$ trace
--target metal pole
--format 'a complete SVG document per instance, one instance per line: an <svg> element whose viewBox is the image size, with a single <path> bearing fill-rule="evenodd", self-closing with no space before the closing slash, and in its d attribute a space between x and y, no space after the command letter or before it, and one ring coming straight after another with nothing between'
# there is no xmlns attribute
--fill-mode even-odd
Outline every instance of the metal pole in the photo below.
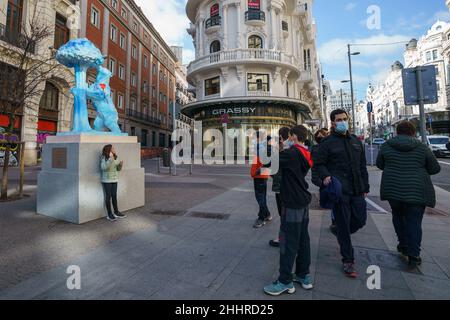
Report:
<svg viewBox="0 0 450 320"><path fill-rule="evenodd" d="M21 142L20 145L20 153L19 157L20 165L20 169L19 188L19 195L20 199L23 195L24 179L24 156L25 142Z"/></svg>
<svg viewBox="0 0 450 320"><path fill-rule="evenodd" d="M373 129L372 124L373 120L372 113L370 113L370 143L371 161L371 165L373 168L374 164L374 158L373 141Z"/></svg>
<svg viewBox="0 0 450 320"><path fill-rule="evenodd" d="M353 130L355 133L356 129L355 109L354 107L354 92L353 83L352 72L351 55L351 51L350 44L348 44L348 53L349 65L350 77L351 95L352 116L353 124Z"/></svg>
<svg viewBox="0 0 450 320"><path fill-rule="evenodd" d="M159 174L161 172L160 167L160 163L161 159L158 155L157 159L157 163L158 161L157 166L157 173Z"/></svg>
<svg viewBox="0 0 450 320"><path fill-rule="evenodd" d="M176 101L174 98L173 105L173 130L172 135L173 137L173 133L176 129ZM176 164L174 162L173 164L173 175L176 176L177 172ZM172 161L171 162L172 164Z"/></svg>
<svg viewBox="0 0 450 320"><path fill-rule="evenodd" d="M423 67L420 66L416 67L416 80L418 96L419 105L420 117L420 133L422 138L422 142L427 145L426 122L425 111L423 94L422 75L422 68Z"/></svg>
<svg viewBox="0 0 450 320"><path fill-rule="evenodd" d="M340 91L341 103L341 109L344 109L343 96L343 91L341 87Z"/></svg>

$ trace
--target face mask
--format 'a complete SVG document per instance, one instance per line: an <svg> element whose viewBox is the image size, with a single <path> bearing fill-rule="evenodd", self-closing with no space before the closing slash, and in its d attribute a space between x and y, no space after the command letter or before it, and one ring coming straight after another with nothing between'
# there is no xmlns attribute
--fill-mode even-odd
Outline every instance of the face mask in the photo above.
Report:
<svg viewBox="0 0 450 320"><path fill-rule="evenodd" d="M284 142L285 148L289 149L290 148L293 146L294 146L294 142L290 140L288 140Z"/></svg>
<svg viewBox="0 0 450 320"><path fill-rule="evenodd" d="M341 134L345 134L349 129L349 125L347 121L344 121L336 123L336 132L340 133Z"/></svg>

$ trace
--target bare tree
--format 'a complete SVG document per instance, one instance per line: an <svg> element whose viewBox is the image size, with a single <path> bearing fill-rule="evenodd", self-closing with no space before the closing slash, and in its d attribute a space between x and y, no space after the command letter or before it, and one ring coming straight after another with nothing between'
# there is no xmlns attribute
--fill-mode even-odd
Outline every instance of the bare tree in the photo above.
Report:
<svg viewBox="0 0 450 320"><path fill-rule="evenodd" d="M44 22L42 12L38 7L38 0L30 10L30 18L21 23L21 32L18 34L10 34L3 32L3 40L12 44L8 48L4 47L0 47L0 52L6 62L0 63L0 114L9 116L9 125L6 131L6 137L13 132L15 120L18 113L25 108L26 104L39 98L44 93L44 89L43 83L62 66L55 61L54 54L50 48L46 48L38 53L37 49L47 43L52 43L48 41L54 34L52 29ZM8 197L8 172L12 141L3 141L5 148L3 171L0 200L6 200Z"/></svg>

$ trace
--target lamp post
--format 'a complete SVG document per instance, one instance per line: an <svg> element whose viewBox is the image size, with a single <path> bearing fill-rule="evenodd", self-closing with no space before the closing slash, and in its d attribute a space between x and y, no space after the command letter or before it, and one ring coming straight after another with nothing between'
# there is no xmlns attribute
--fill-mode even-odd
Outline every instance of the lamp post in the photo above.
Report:
<svg viewBox="0 0 450 320"><path fill-rule="evenodd" d="M360 52L351 52L351 46L352 45L348 44L348 50L349 70L350 76L351 96L352 113L353 123L353 130L355 130L356 126L355 110L354 101L354 95L353 82L352 69L351 56L360 55Z"/></svg>

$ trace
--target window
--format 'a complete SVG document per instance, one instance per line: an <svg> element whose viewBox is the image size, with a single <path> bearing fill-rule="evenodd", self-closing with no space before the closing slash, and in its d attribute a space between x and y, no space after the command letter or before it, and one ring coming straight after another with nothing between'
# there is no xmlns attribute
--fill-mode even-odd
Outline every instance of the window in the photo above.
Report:
<svg viewBox="0 0 450 320"><path fill-rule="evenodd" d="M126 48L126 37L122 32L120 35L120 39L119 43L121 48L124 49Z"/></svg>
<svg viewBox="0 0 450 320"><path fill-rule="evenodd" d="M124 98L123 94L119 93L117 96L117 104L118 108L123 109L124 103Z"/></svg>
<svg viewBox="0 0 450 320"><path fill-rule="evenodd" d="M157 70L156 69L156 64L153 64L152 67L152 71L153 75L156 74Z"/></svg>
<svg viewBox="0 0 450 320"><path fill-rule="evenodd" d="M133 30L137 32L138 30L138 26L137 22L134 22L133 25Z"/></svg>
<svg viewBox="0 0 450 320"><path fill-rule="evenodd" d="M308 50L304 50L304 69L307 71L311 71L311 58L310 49L306 49Z"/></svg>
<svg viewBox="0 0 450 320"><path fill-rule="evenodd" d="M115 92L112 88L111 91L110 96L113 103L114 105L115 103Z"/></svg>
<svg viewBox="0 0 450 320"><path fill-rule="evenodd" d="M122 8L121 13L122 18L126 20L128 15L127 10L124 8Z"/></svg>
<svg viewBox="0 0 450 320"><path fill-rule="evenodd" d="M134 127L132 127L130 128L131 132L131 136L136 136L136 128Z"/></svg>
<svg viewBox="0 0 450 320"><path fill-rule="evenodd" d="M427 62L431 61L432 57L431 51L427 51L429 52L426 52L426 60Z"/></svg>
<svg viewBox="0 0 450 320"><path fill-rule="evenodd" d="M147 141L148 131L146 129L142 129L141 134L141 145L145 147L147 146Z"/></svg>
<svg viewBox="0 0 450 320"><path fill-rule="evenodd" d="M148 66L148 58L145 54L144 56L144 60L143 58L144 62L144 68L147 68Z"/></svg>
<svg viewBox="0 0 450 320"><path fill-rule="evenodd" d="M433 60L437 60L438 58L438 50L434 50L432 51L433 59Z"/></svg>
<svg viewBox="0 0 450 320"><path fill-rule="evenodd" d="M59 91L52 83L48 82L46 82L45 89L44 93L41 98L39 108L44 110L51 111L55 111L57 112L59 108Z"/></svg>
<svg viewBox="0 0 450 320"><path fill-rule="evenodd" d="M131 85L134 87L136 87L137 82L137 78L135 73L132 73L131 80Z"/></svg>
<svg viewBox="0 0 450 320"><path fill-rule="evenodd" d="M117 42L117 27L112 24L111 23L110 32L110 38L113 42Z"/></svg>
<svg viewBox="0 0 450 320"><path fill-rule="evenodd" d="M267 74L257 74L249 73L247 77L248 79L248 91L253 91L251 92L258 91L269 92L269 75Z"/></svg>
<svg viewBox="0 0 450 320"><path fill-rule="evenodd" d="M156 98L156 89L153 85L152 90L152 97L155 98Z"/></svg>
<svg viewBox="0 0 450 320"><path fill-rule="evenodd" d="M220 41L216 40L217 41L213 41L210 46L210 53L220 52L219 51L221 50L221 46Z"/></svg>
<svg viewBox="0 0 450 320"><path fill-rule="evenodd" d="M131 108L132 110L136 110L137 102L136 103L136 98L132 97L130 100Z"/></svg>
<svg viewBox="0 0 450 320"><path fill-rule="evenodd" d="M111 0L111 5L117 12L118 8L118 1L116 0Z"/></svg>
<svg viewBox="0 0 450 320"><path fill-rule="evenodd" d="M214 78L213 78L205 80L205 96L217 94L220 94L220 77L216 77Z"/></svg>
<svg viewBox="0 0 450 320"><path fill-rule="evenodd" d="M23 0L9 0L7 7L6 33L13 37L21 33L22 27ZM4 14L4 11L2 11L2 14Z"/></svg>
<svg viewBox="0 0 450 320"><path fill-rule="evenodd" d="M249 37L248 42L248 48L259 49L263 49L263 42L261 37L254 35L253 35Z"/></svg>
<svg viewBox="0 0 450 320"><path fill-rule="evenodd" d="M143 83L143 92L146 93L148 92L148 83L149 82L145 81Z"/></svg>
<svg viewBox="0 0 450 320"><path fill-rule="evenodd" d="M67 19L62 16L58 14L56 14L55 30L54 49L59 49L60 47L68 42L70 38L70 31L68 27L67 26Z"/></svg>
<svg viewBox="0 0 450 320"><path fill-rule="evenodd" d="M119 78L123 80L125 80L125 66L121 64L119 66Z"/></svg>
<svg viewBox="0 0 450 320"><path fill-rule="evenodd" d="M109 61L109 69L112 73L114 76L116 72L116 60L114 58L110 58Z"/></svg>
<svg viewBox="0 0 450 320"><path fill-rule="evenodd" d="M133 45L132 48L132 57L137 60L137 49L136 45Z"/></svg>
<svg viewBox="0 0 450 320"><path fill-rule="evenodd" d="M91 24L98 28L100 28L100 14L98 10L96 8L92 7L91 10Z"/></svg>
<svg viewBox="0 0 450 320"><path fill-rule="evenodd" d="M152 147L156 147L156 132L154 131L152 131Z"/></svg>

